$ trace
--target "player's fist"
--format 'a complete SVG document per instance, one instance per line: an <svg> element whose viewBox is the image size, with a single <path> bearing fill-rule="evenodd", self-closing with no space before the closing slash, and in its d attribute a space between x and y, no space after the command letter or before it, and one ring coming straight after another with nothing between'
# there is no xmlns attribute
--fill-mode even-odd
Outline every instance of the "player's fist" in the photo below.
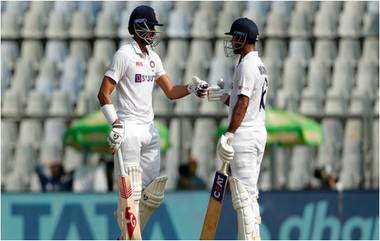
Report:
<svg viewBox="0 0 380 241"><path fill-rule="evenodd" d="M207 94L209 87L207 82L200 79L196 76L193 76L192 82L187 87L187 89L189 93L193 93L197 96L201 98L204 98Z"/></svg>
<svg viewBox="0 0 380 241"><path fill-rule="evenodd" d="M222 78L218 81L218 82L216 86L211 86L208 90L208 101L222 101L223 103L227 100L229 95L228 94L224 92L224 82Z"/></svg>
<svg viewBox="0 0 380 241"><path fill-rule="evenodd" d="M231 144L233 136L233 134L231 133L227 133L224 135L222 135L218 142L217 147L217 155L219 159L223 162L230 162L233 160L234 156L234 150Z"/></svg>
<svg viewBox="0 0 380 241"><path fill-rule="evenodd" d="M112 125L112 129L110 135L109 133L108 142L109 143L113 153L115 153L119 149L124 138L124 125L120 122L117 119Z"/></svg>

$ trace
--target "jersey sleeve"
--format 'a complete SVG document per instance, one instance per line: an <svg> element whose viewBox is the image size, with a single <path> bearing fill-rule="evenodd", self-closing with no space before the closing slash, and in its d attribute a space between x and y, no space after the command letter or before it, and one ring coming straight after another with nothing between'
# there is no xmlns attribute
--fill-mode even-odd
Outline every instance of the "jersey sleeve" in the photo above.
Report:
<svg viewBox="0 0 380 241"><path fill-rule="evenodd" d="M156 57L157 55L156 62L157 62L156 67L155 80L156 80L162 76L162 75L166 74L166 71L165 71L161 60L159 56L157 54Z"/></svg>
<svg viewBox="0 0 380 241"><path fill-rule="evenodd" d="M255 76L254 71L253 72L251 67L250 69L247 65L243 64L241 67L239 72L238 72L236 80L237 84L237 89L238 87L237 94L240 95L244 95L250 98L254 89L255 80Z"/></svg>
<svg viewBox="0 0 380 241"><path fill-rule="evenodd" d="M112 78L117 84L125 73L127 69L127 59L125 55L122 52L118 51L117 51L113 57L111 64L107 70L105 74L105 76Z"/></svg>

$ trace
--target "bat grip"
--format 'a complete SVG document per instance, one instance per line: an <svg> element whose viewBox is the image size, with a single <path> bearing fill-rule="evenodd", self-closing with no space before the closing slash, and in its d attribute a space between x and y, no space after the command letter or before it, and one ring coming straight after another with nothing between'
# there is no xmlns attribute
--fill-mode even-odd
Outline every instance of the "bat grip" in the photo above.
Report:
<svg viewBox="0 0 380 241"><path fill-rule="evenodd" d="M121 148L120 147L117 151L117 156L119 168L120 168L121 176L126 176L126 172L125 172L123 160Z"/></svg>
<svg viewBox="0 0 380 241"><path fill-rule="evenodd" d="M229 167L230 163L228 162L224 162L222 163L221 172L227 175L229 175L228 172Z"/></svg>

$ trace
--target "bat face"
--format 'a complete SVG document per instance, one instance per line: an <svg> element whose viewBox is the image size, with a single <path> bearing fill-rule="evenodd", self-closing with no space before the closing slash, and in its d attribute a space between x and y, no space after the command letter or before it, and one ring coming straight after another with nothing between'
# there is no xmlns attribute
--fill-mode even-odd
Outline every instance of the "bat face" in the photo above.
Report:
<svg viewBox="0 0 380 241"><path fill-rule="evenodd" d="M135 214L135 210L134 201L132 195L132 190L130 182L128 177L126 176L121 176L119 179L119 193L121 200L121 204L124 211L123 212L123 218L125 219L126 227L123 228L126 230L122 230L123 234L124 235L128 235L131 240L140 239L141 241L141 237L140 230L137 218Z"/></svg>
<svg viewBox="0 0 380 241"><path fill-rule="evenodd" d="M228 180L228 175L218 170L215 175L210 198L204 222L200 239L203 240L214 240L220 216L226 188Z"/></svg>

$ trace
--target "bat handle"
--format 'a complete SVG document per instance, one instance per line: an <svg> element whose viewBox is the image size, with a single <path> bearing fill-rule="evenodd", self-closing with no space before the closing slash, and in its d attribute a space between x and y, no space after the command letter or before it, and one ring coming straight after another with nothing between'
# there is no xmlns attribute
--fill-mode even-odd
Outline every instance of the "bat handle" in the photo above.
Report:
<svg viewBox="0 0 380 241"><path fill-rule="evenodd" d="M123 160L121 148L120 147L117 151L117 156L119 168L120 168L121 176L126 176L126 172L125 172Z"/></svg>
<svg viewBox="0 0 380 241"><path fill-rule="evenodd" d="M221 172L227 175L229 175L228 172L229 167L230 163L228 162L224 162L222 163Z"/></svg>

